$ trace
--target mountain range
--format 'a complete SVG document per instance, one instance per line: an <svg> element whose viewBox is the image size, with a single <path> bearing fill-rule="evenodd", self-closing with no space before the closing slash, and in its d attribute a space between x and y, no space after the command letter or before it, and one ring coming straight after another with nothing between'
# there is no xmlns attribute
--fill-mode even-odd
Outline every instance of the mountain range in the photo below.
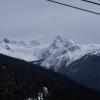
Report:
<svg viewBox="0 0 100 100"><path fill-rule="evenodd" d="M26 41L10 40L6 38L0 41L0 54L1 54L22 60L26 61L30 63L34 66L37 65L42 67L40 68L45 68L55 72L76 81L77 82L84 85L89 87L100 91L100 44L88 44L84 45L78 44L74 42L71 40L64 38L61 36L57 36L51 43L47 44L42 44L34 40ZM8 60L8 63L12 63L12 61ZM1 55L0 59L2 60L2 59L4 60ZM20 62L15 61L18 63Z"/></svg>
<svg viewBox="0 0 100 100"><path fill-rule="evenodd" d="M74 43L73 41L62 37L63 36L57 36L52 42L46 45L44 44L42 44L34 40L26 41L19 41L6 39L6 38L0 41L0 53L3 54L16 58L17 58L28 61L29 62L33 62L34 64L38 64L48 69L55 70L53 71L57 72L63 67L67 68L67 66L68 66L75 61L79 60L80 59L84 56L88 54L88 56L95 55L100 55L100 44L92 44L82 45Z"/></svg>

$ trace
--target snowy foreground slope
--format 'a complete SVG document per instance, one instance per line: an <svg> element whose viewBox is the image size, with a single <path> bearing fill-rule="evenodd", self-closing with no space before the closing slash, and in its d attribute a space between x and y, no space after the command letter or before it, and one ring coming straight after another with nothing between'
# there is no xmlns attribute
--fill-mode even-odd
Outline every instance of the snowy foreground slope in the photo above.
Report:
<svg viewBox="0 0 100 100"><path fill-rule="evenodd" d="M33 61L40 61L40 65L45 67L49 69L53 69L54 71L58 71L59 68L63 66L64 67L66 67L74 61L78 60L79 59L85 55L90 53L91 56L91 54L96 55L100 55L100 44L94 44L80 45L75 43L71 40L66 39L60 36L57 36L52 43L51 43L47 45L43 44L43 45L39 43L38 42L33 40L31 41L19 41L4 39L0 41L0 53L16 58L19 58L30 62ZM34 62L37 64L39 63Z"/></svg>

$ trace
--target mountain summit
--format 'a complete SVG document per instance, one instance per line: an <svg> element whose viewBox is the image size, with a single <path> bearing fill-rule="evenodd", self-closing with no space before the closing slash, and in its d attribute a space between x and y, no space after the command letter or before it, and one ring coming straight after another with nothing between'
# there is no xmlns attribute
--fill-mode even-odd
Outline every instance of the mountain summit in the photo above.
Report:
<svg viewBox="0 0 100 100"><path fill-rule="evenodd" d="M50 47L56 49L56 48L65 47L70 47L74 45L75 43L73 41L66 39L61 36L57 36L51 44Z"/></svg>
<svg viewBox="0 0 100 100"><path fill-rule="evenodd" d="M10 41L6 38L5 38L1 41L5 43L9 43Z"/></svg>
<svg viewBox="0 0 100 100"><path fill-rule="evenodd" d="M49 69L51 69L57 72L60 68L65 67L65 68L73 62L79 59L85 55L88 54L92 55L91 54L99 55L98 54L100 51L100 45L98 44L94 44L80 45L73 42L72 40L66 39L61 36L57 36L51 44L47 47L42 50L38 56L38 57L42 59L43 61L40 62L41 66L43 66ZM93 52L97 52L98 53L93 53Z"/></svg>

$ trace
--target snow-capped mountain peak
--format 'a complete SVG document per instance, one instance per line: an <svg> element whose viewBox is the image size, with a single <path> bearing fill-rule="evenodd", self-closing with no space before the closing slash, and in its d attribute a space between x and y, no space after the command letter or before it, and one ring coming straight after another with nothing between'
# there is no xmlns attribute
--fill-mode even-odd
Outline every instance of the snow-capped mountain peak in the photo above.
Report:
<svg viewBox="0 0 100 100"><path fill-rule="evenodd" d="M68 47L66 48L73 46L75 44L72 40L66 39L61 36L57 36L51 44L50 47L56 49L60 48L61 47Z"/></svg>
<svg viewBox="0 0 100 100"><path fill-rule="evenodd" d="M9 43L10 41L6 38L5 38L0 42L5 43Z"/></svg>
<svg viewBox="0 0 100 100"><path fill-rule="evenodd" d="M98 44L93 44L81 45L77 44L72 41L68 39L66 39L60 36L57 36L54 40L50 45L50 46L46 48L43 50L42 51L40 54L39 58L44 59L41 63L41 66L43 66L49 69L52 69L57 72L60 69L58 68L65 67L66 67L73 62L79 59L85 55L97 50L99 51L94 53L97 55L100 51L100 45Z"/></svg>
<svg viewBox="0 0 100 100"><path fill-rule="evenodd" d="M34 40L26 41L22 40L24 41L13 40L10 40L6 38L4 38L4 39L0 41L0 44L8 45L6 44L10 45L9 44L17 45L28 46L32 47L30 46L35 46L40 44L40 43Z"/></svg>

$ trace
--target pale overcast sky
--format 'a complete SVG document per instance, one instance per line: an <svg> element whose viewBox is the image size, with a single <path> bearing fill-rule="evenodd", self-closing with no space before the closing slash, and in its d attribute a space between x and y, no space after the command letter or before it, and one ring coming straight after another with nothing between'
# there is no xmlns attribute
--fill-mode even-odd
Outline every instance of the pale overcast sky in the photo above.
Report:
<svg viewBox="0 0 100 100"><path fill-rule="evenodd" d="M56 4L51 3L45 0L0 0L0 38L9 37L7 38L26 39L30 39L37 40L40 42L45 42L52 41L56 35L62 35L66 38L69 38L78 43L84 44L89 43L100 43L100 16L85 12L80 11L72 8L70 8ZM94 11L100 12L100 6L98 6L82 2L81 0L55 0L58 1L81 7ZM100 1L96 0L92 0L90 1L95 1L100 2Z"/></svg>

